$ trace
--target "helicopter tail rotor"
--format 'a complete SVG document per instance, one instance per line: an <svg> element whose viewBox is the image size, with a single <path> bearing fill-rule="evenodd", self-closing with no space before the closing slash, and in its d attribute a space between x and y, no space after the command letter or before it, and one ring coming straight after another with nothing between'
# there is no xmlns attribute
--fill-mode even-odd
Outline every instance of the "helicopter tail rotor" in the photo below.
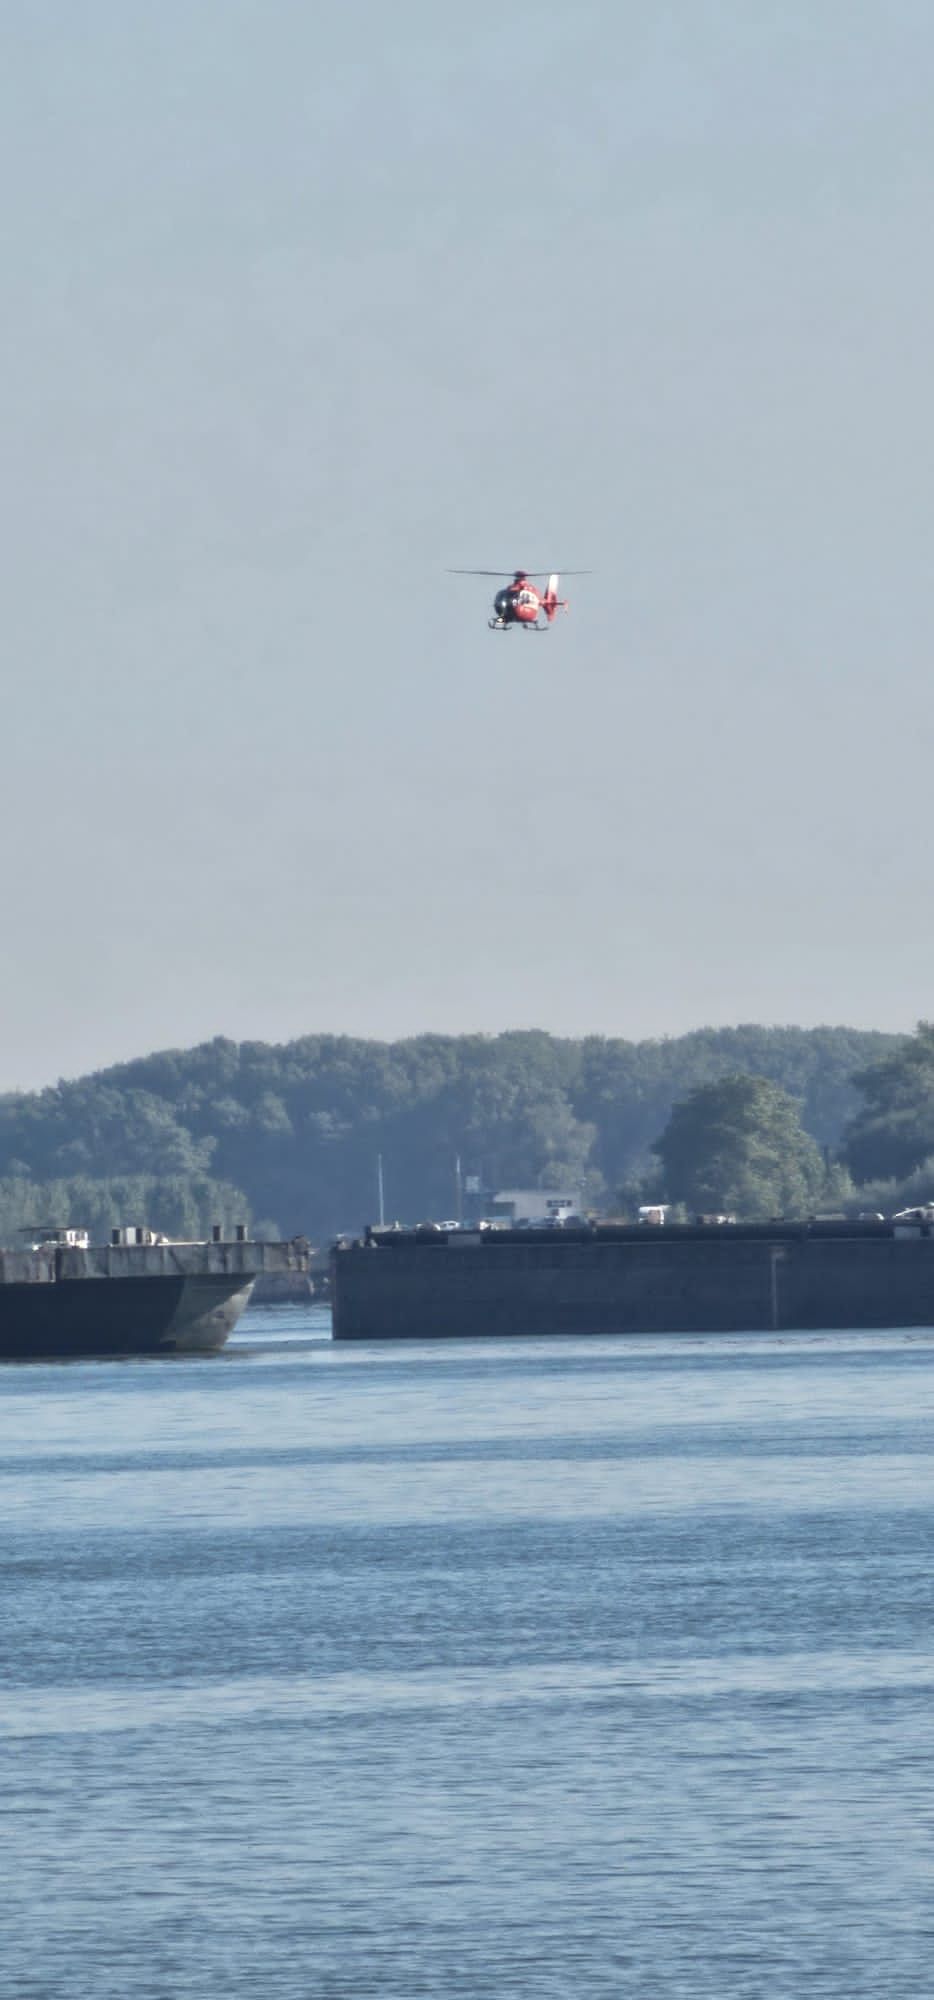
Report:
<svg viewBox="0 0 934 2000"><path fill-rule="evenodd" d="M556 572L548 576L546 588L541 600L542 606L549 624L552 622L559 607L568 610L568 602L559 598L558 593L559 577Z"/></svg>

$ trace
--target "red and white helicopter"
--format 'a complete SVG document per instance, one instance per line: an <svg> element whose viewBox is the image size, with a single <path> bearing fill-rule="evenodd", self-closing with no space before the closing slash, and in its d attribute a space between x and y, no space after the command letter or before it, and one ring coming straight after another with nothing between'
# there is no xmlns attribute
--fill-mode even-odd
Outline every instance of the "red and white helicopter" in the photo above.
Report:
<svg viewBox="0 0 934 2000"><path fill-rule="evenodd" d="M559 574L531 573L519 568L514 574L511 582L503 584L494 597L493 614L488 620L489 630L504 631L518 625L527 630L544 631L553 621L558 608L568 611L568 602L558 597ZM451 570L450 574L492 577L501 577L501 570ZM536 587L536 579L546 578L544 591ZM578 575L590 573L583 571L573 571L566 574Z"/></svg>

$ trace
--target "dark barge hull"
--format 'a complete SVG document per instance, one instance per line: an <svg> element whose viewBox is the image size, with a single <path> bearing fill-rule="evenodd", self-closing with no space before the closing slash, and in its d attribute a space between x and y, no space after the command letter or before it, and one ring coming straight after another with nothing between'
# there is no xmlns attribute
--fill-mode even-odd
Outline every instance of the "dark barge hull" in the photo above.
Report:
<svg viewBox="0 0 934 2000"><path fill-rule="evenodd" d="M335 1248L331 1259L335 1339L373 1339L757 1332L934 1327L934 1236L929 1225L816 1223L770 1225L630 1227L445 1233L372 1231L365 1241Z"/></svg>
<svg viewBox="0 0 934 2000"><path fill-rule="evenodd" d="M207 1353L221 1349L248 1302L256 1276L263 1271L300 1270L307 1259L291 1244L224 1243L104 1247L87 1249L44 1247L34 1252L0 1252L0 1361L51 1360Z"/></svg>

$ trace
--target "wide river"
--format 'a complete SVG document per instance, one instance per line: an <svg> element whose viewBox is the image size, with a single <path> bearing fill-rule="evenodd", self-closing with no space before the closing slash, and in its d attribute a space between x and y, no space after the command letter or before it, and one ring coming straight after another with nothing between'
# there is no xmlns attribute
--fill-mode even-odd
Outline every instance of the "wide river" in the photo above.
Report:
<svg viewBox="0 0 934 2000"><path fill-rule="evenodd" d="M934 1989L934 1335L914 1333L332 1347L322 1311L278 1308L250 1314L221 1358L0 1369L0 1822L0 1994L13 2000L416 2000L605 2000L927 2000Z"/></svg>

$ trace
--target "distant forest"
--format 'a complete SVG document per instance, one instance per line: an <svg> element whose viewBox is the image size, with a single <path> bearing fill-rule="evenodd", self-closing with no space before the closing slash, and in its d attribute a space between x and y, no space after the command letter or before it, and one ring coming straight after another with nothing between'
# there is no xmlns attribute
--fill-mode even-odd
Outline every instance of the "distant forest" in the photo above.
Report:
<svg viewBox="0 0 934 2000"><path fill-rule="evenodd" d="M687 1167L676 1186L685 1139L704 1150L704 1119L717 1114L720 1185L747 1189L760 1206L773 1197L754 1160L731 1178L723 1127L768 1117L773 1148L789 1146L790 1119L807 1151L805 1185L811 1200L820 1198L818 1167L834 1200L850 1199L867 1183L878 1200L893 1194L934 1155L934 1030L922 1027L914 1039L831 1027L809 1029L747 1025L643 1042L593 1037L572 1041L536 1031L450 1037L428 1034L393 1043L314 1035L281 1045L218 1039L191 1049L158 1053L37 1092L0 1097L0 1236L47 1221L86 1222L97 1234L113 1220L147 1220L175 1234L204 1234L212 1221L246 1221L258 1231L323 1239L377 1218L377 1161L382 1160L386 1220L456 1215L457 1173L491 1191L508 1185L574 1188L585 1206L615 1213L648 1193L690 1200L693 1186ZM761 1079L775 1090L761 1099L736 1087L735 1079ZM710 1087L734 1079L722 1103Z"/></svg>

